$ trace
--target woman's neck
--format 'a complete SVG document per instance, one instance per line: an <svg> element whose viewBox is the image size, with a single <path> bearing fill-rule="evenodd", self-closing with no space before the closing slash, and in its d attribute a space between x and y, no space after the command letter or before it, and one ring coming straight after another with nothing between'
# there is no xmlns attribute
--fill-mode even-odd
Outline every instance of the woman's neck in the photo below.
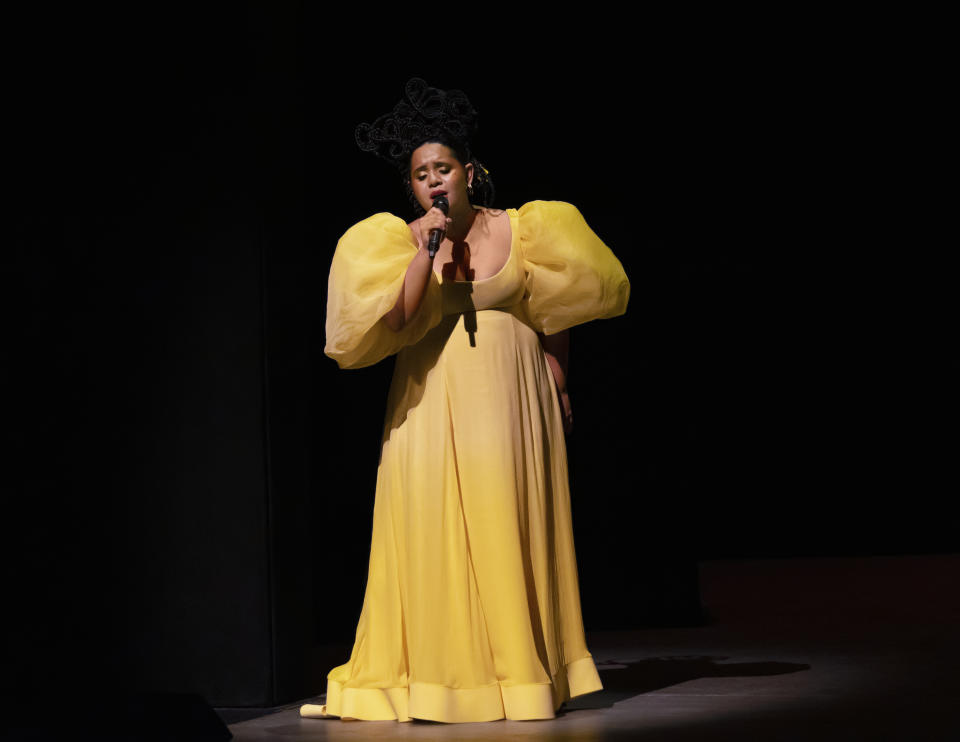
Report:
<svg viewBox="0 0 960 742"><path fill-rule="evenodd" d="M475 220L480 211L467 202L464 209L458 213L450 215L452 222L448 225L445 236L453 242L460 242L464 240L472 227Z"/></svg>

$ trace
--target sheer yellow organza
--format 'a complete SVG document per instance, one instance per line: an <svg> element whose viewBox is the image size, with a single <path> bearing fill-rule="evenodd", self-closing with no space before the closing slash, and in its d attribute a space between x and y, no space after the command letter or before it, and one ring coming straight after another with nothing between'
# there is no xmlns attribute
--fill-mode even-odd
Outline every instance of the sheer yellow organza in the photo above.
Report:
<svg viewBox="0 0 960 742"><path fill-rule="evenodd" d="M389 213L378 213L354 225L340 239L333 258L328 283L325 354L336 360L341 368L357 368L370 365L418 341L441 320L441 291L436 275L432 274L420 310L413 320L398 333L391 330L378 320L396 303L407 267L418 249L405 221ZM595 319L615 317L625 312L629 296L629 282L618 259L588 225L575 205L558 201L532 201L518 208L519 242L526 279L525 309L535 330L549 334Z"/></svg>
<svg viewBox="0 0 960 742"><path fill-rule="evenodd" d="M440 288L435 276L430 279L426 295L416 316L399 332L395 332L379 321L395 304L400 292L407 268L418 248L407 224L400 218L388 213L378 213L354 225L340 239L332 261L328 284L325 353L338 362L340 368L358 368L371 365L396 352L403 347L417 342L441 320Z"/></svg>
<svg viewBox="0 0 960 742"><path fill-rule="evenodd" d="M557 201L532 201L519 208L520 241L527 278L527 311L535 329L549 335L591 320L615 317L625 312L629 296L629 282L620 262L588 225L578 209L569 203Z"/></svg>

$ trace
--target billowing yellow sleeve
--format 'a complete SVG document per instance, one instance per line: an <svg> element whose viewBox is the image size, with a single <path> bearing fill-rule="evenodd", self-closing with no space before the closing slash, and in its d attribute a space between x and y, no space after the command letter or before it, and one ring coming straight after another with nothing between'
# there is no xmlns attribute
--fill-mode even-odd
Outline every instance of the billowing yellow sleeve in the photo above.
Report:
<svg viewBox="0 0 960 742"><path fill-rule="evenodd" d="M577 208L568 203L557 201L532 201L518 208L520 241L526 275L526 309L535 329L549 335L591 320L614 317L625 313L630 291L629 281L619 260L590 228Z"/></svg>
<svg viewBox="0 0 960 742"><path fill-rule="evenodd" d="M418 248L407 224L400 218L388 213L378 213L352 226L339 240L331 265L328 283L325 354L337 361L340 368L358 368L371 365L409 345L416 343L433 327L440 323L442 313L439 282L432 271L426 294L415 316L397 333L380 320L396 303L409 265Z"/></svg>

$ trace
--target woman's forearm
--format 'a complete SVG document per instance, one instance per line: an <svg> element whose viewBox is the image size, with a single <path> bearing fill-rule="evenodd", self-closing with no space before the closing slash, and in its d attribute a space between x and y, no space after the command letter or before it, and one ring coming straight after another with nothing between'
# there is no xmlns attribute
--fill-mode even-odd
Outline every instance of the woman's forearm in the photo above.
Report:
<svg viewBox="0 0 960 742"><path fill-rule="evenodd" d="M569 329L553 335L539 335L540 341L543 348L545 357L555 381L562 418L563 428L566 434L572 433L573 417L567 386L568 363L569 357Z"/></svg>
<svg viewBox="0 0 960 742"><path fill-rule="evenodd" d="M388 327L395 332L400 330L411 320L418 310L424 297L431 275L433 262L426 249L420 248L408 266L398 298L394 306L383 318Z"/></svg>
<svg viewBox="0 0 960 742"><path fill-rule="evenodd" d="M559 392L565 392L567 388L567 379L569 356L569 330L565 330L553 335L539 335L541 344L544 350L545 356L555 380Z"/></svg>

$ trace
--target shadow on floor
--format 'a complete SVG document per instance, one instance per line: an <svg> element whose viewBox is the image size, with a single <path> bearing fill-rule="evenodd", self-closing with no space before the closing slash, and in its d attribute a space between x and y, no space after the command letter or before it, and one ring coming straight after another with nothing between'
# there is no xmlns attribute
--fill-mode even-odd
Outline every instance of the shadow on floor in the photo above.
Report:
<svg viewBox="0 0 960 742"><path fill-rule="evenodd" d="M605 690L573 699L563 707L567 710L608 708L623 700L690 681L704 678L773 676L809 670L811 666L807 664L780 662L761 662L721 664L717 662L728 658L723 656L670 656L649 658L638 661L622 663L609 661L596 663Z"/></svg>

